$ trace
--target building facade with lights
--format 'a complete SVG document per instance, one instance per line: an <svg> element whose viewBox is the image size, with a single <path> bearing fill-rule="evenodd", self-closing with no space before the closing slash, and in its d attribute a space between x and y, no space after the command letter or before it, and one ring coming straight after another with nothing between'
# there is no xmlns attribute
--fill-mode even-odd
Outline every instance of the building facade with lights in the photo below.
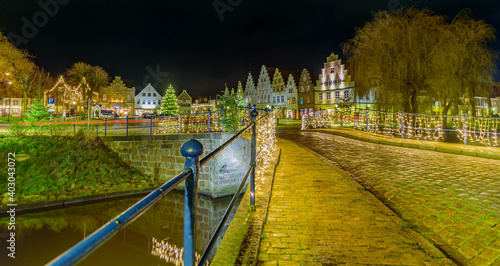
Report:
<svg viewBox="0 0 500 266"><path fill-rule="evenodd" d="M54 98L54 115L60 115L66 117L79 115L79 113L84 111L84 100L81 86L83 85L81 84L76 87L67 84L63 76L60 76L58 80L54 86L50 89L44 92L44 103L46 104L49 98ZM97 102L98 93L94 91L93 96L93 100ZM86 90L90 90L87 83L83 81L84 86L87 86Z"/></svg>
<svg viewBox="0 0 500 266"><path fill-rule="evenodd" d="M6 117L8 116L17 117L21 116L23 105L23 99L21 98L3 98L0 102L0 112L1 116Z"/></svg>
<svg viewBox="0 0 500 266"><path fill-rule="evenodd" d="M317 74L310 72L304 68L301 73L299 79L297 90L298 107L299 113L299 119L304 115L311 116L316 109L315 104L315 94L314 89L317 78Z"/></svg>
<svg viewBox="0 0 500 266"><path fill-rule="evenodd" d="M177 103L179 107L179 114L188 114L192 113L192 97L188 94L186 90L183 90L179 95L177 98Z"/></svg>
<svg viewBox="0 0 500 266"><path fill-rule="evenodd" d="M98 102L101 106L102 110L114 110L117 114L122 115L133 115L135 107L134 106L135 91L135 87L127 87L123 81L120 76L116 76L109 86L105 87L101 87L99 95L100 96Z"/></svg>
<svg viewBox="0 0 500 266"><path fill-rule="evenodd" d="M277 68L271 68L263 65L257 78L250 73L249 73L245 87L244 94L244 101L245 105L256 105L256 107L261 109L274 107L277 112L277 116L281 118L298 118L297 87L297 80L300 75L299 71L291 70L281 70Z"/></svg>
<svg viewBox="0 0 500 266"><path fill-rule="evenodd" d="M354 103L354 83L351 79L351 77L348 73L346 66L341 61L338 56L332 53L327 59L319 75L319 79L315 87L315 106L316 110L322 110L331 111L340 105Z"/></svg>
<svg viewBox="0 0 500 266"><path fill-rule="evenodd" d="M153 113L155 109L159 108L161 107L162 97L153 87L149 82L146 87L138 93L135 97L135 115L140 116L144 113Z"/></svg>

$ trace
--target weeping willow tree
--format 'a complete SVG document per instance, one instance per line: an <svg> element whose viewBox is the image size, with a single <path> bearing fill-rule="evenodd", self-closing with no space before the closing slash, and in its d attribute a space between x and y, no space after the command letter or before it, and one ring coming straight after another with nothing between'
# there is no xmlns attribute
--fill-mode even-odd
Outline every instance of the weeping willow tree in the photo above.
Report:
<svg viewBox="0 0 500 266"><path fill-rule="evenodd" d="M423 9L407 8L395 13L383 11L378 12L373 20L363 25L356 33L353 39L349 40L344 47L344 52L349 56L348 65L354 77L357 95L363 96L373 89L379 96L375 103L381 110L402 109L406 112L417 113L432 106L435 101L440 103L442 113L447 114L453 104L458 105L460 98L474 99L474 96L487 95L488 89L495 67L496 54L487 47L488 42L495 40L495 30L491 25L470 18L467 11L461 11L451 22L447 17L433 14L431 10ZM469 100L470 103L474 109L474 100Z"/></svg>

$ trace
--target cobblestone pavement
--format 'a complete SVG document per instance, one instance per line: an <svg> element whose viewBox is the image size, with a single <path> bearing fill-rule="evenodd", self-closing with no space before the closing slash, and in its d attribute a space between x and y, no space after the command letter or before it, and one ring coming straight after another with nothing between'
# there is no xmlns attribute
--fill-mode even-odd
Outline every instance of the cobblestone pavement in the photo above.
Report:
<svg viewBox="0 0 500 266"><path fill-rule="evenodd" d="M259 265L336 265L343 264L410 265L427 265L454 264L447 258L433 259L406 233L404 227L399 225L377 207L375 201L363 193L364 189L350 178L341 175L335 167L319 158L316 154L289 141L280 139L278 144L282 149L280 161L276 170L266 224L263 229L259 251Z"/></svg>
<svg viewBox="0 0 500 266"><path fill-rule="evenodd" d="M415 230L430 239L462 265L500 265L500 160L482 158L376 144L317 132L285 131L279 133L278 137L292 140L322 155L335 163L388 205L410 223ZM302 159L302 155L297 153L297 158Z"/></svg>

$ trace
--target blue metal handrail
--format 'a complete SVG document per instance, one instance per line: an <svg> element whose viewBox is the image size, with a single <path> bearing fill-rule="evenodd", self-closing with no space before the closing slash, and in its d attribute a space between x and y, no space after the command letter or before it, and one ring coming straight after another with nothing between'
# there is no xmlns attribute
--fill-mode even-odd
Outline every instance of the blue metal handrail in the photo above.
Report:
<svg viewBox="0 0 500 266"><path fill-rule="evenodd" d="M152 192L86 238L47 264L48 265L73 265L79 262L89 255L113 236L119 231L141 215L162 197L161 196L169 192L177 185L185 180L184 227L184 254L183 252L184 265L194 265L195 261L194 243L195 239L195 205L197 201L197 187L198 177L201 166L205 164L212 159L221 151L239 137L251 127L252 128L251 153L251 158L250 167L245 176L233 199L206 250L203 257L213 248L214 241L220 233L221 229L230 213L249 175L250 175L250 204L251 208L255 209L255 177L256 155L256 126L258 113L254 108L251 112L251 123L223 144L200 160L199 157L204 151L204 147L199 141L192 139L183 144L181 148L181 153L186 159L184 169L185 170Z"/></svg>
<svg viewBox="0 0 500 266"><path fill-rule="evenodd" d="M145 197L104 225L89 236L47 264L50 265L73 265L82 260L117 233L122 228L141 215L155 203L160 199L162 195L168 193L177 185L186 179L186 178L193 173L189 171L183 171L173 178L158 188L153 191Z"/></svg>

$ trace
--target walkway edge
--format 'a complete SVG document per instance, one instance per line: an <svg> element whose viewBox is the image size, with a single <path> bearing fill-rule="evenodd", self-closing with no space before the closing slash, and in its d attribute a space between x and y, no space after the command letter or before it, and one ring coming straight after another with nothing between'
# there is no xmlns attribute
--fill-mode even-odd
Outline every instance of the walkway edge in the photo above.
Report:
<svg viewBox="0 0 500 266"><path fill-rule="evenodd" d="M103 194L90 196L73 198L68 199L43 203L26 204L17 206L16 209L16 214L30 213L49 210L61 208L66 207L75 206L106 201L129 198L144 195L146 195L155 189L157 187L143 190L135 191L115 192L107 194ZM8 213L9 207L2 207L0 210L0 217L7 217Z"/></svg>
<svg viewBox="0 0 500 266"><path fill-rule="evenodd" d="M329 159L301 144L294 142L297 145L310 151L333 168L349 181L353 186L362 191L363 194L378 207L380 211L389 216L393 222L402 227L406 231L410 238L414 240L427 254L433 258L439 259L441 258L447 260L451 258L458 265L455 254L451 254L444 252L436 246L436 244L428 240L418 232L410 228L410 224L399 216L395 211L385 204L377 197L359 183L359 181L347 172L343 170L341 166Z"/></svg>
<svg viewBox="0 0 500 266"><path fill-rule="evenodd" d="M274 177L281 153L281 149L276 145L271 164L265 172L265 181L263 185L261 181L256 180L256 188L258 189L255 196L256 204L256 211L251 211L249 206L250 200L250 191L248 188L225 234L213 260L209 265L219 265L223 266L232 265L256 265L258 253L261 237L261 233L267 219L268 208L271 196Z"/></svg>
<svg viewBox="0 0 500 266"><path fill-rule="evenodd" d="M477 152L472 152L464 150L458 149L450 149L432 146L426 145L421 144L421 145L414 144L401 142L395 139L380 140L378 139L370 138L370 135L364 136L355 136L348 133L319 129L309 129L308 131L324 133L328 134L335 135L358 140L363 141L386 145L397 146L416 149L435 151L445 153L457 154L469 156L500 160L500 155L494 154L485 153ZM361 131L356 133L362 133Z"/></svg>

